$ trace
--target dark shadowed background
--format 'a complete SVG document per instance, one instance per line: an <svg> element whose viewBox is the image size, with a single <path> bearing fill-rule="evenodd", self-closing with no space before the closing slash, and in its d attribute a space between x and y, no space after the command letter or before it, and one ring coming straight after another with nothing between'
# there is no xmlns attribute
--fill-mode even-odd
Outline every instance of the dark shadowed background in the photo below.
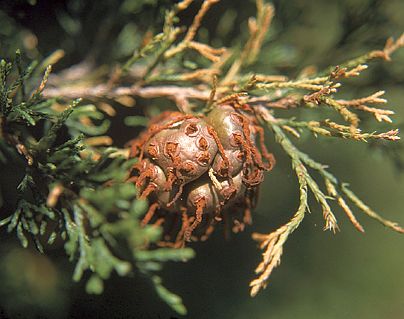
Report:
<svg viewBox="0 0 404 319"><path fill-rule="evenodd" d="M162 274L167 287L182 297L189 311L188 318L258 318L370 318L404 318L404 237L390 231L357 212L357 216L365 227L366 233L361 235L349 224L342 212L338 216L341 232L335 234L324 232L321 211L315 206L286 244L281 266L273 273L267 289L254 298L250 298L248 284L254 275L253 271L260 259L260 252L251 237L251 231L269 232L288 221L298 204L297 184L288 159L280 153L268 133L268 146L276 153L278 165L266 177L258 207L254 213L254 224L245 231L226 241L220 228L208 242L191 244L198 256L189 262L167 264ZM66 51L65 58L55 66L55 72L86 59L102 64L124 60L134 50L144 31L157 29L162 26L164 12L173 2L152 0L54 1L4 1L0 1L0 58L11 57L18 47L30 58L45 56L59 47ZM139 276L129 279L116 276L107 281L104 294L100 296L86 295L82 283L73 283L71 279L73 266L67 259L61 246L52 248L45 257L33 249L22 249L14 235L0 231L0 317L11 318L134 318L161 319L177 317L154 293L148 280ZM258 62L252 68L263 73L279 73L294 77L305 67L314 65L320 68L337 64L368 51L381 48L389 36L399 36L404 30L404 0L345 0L339 1L317 0L273 1L276 12L271 31ZM400 141L392 147L380 144L318 138L307 135L297 144L317 160L330 166L330 171L352 185L352 189L381 214L404 225L404 144ZM396 112L394 126L404 128L404 49L395 54L392 62L375 62L360 78L350 81L341 94L347 97L359 97L385 89L390 108ZM234 46L246 39L247 17L255 14L255 2L243 0L226 0L216 5L206 18L199 37L215 46ZM121 145L137 133L112 125L111 133L117 144ZM1 184L8 183L19 173L4 167L0 169ZM362 126L370 131L389 128L366 117ZM188 25L198 7L194 5L180 17ZM139 100L135 112L148 107L148 102Z"/></svg>

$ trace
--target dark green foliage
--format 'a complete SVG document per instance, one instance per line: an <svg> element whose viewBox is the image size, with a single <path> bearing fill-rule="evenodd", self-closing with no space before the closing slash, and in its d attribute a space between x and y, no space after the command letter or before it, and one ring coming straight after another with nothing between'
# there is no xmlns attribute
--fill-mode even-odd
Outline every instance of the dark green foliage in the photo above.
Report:
<svg viewBox="0 0 404 319"><path fill-rule="evenodd" d="M184 261L193 257L193 252L190 248L180 249L163 248L150 251L148 245L160 239L160 229L152 226L140 227L140 219L147 209L147 202L135 200L137 191L133 184L124 183L133 162L118 154L115 148L103 148L96 151L100 158L93 159L94 152L82 143L86 135L101 135L108 127L108 121L104 119L104 115L91 105L79 105L81 100L76 100L59 112L53 106L56 101L44 99L41 94L51 69L47 68L38 89L32 87L39 79L32 76L39 64L34 62L23 69L19 51L14 62L1 61L0 68L1 80L0 146L2 165L7 165L12 158L17 158L22 177L16 190L17 196L13 204L10 199L2 197L1 207L7 200L8 216L0 221L0 226L6 227L8 232L15 232L23 247L27 247L31 242L42 254L51 245L61 240L65 242L65 250L71 261L77 262L73 277L76 282L81 279L85 271L93 272L87 283L87 292L99 294L103 289L103 280L108 279L113 271L122 276L132 275L138 271L150 276L160 270L163 262L170 261ZM152 281L161 297L178 312L186 313L180 299L161 286L161 280L153 275ZM99 122L96 126L86 126L79 121L84 115ZM35 138L39 131L40 138Z"/></svg>

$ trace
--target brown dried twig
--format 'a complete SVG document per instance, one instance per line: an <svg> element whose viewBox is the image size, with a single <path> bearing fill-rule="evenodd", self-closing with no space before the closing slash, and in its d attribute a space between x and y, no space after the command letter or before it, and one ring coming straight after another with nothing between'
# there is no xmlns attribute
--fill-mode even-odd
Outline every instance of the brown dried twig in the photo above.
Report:
<svg viewBox="0 0 404 319"><path fill-rule="evenodd" d="M251 295L255 296L261 289L266 287L270 275L275 267L279 265L284 245L288 237L300 224L303 219L308 208L307 194L308 188L312 191L322 207L323 212L323 216L326 222L324 229L329 229L334 231L338 229L337 222L327 201L335 200L342 209L355 228L361 232L365 231L354 215L343 196L350 200L356 207L369 217L378 221L385 226L400 233L404 233L404 229L397 224L382 217L372 210L365 204L348 188L347 184L341 183L330 173L327 171L325 166L313 160L306 154L297 149L290 141L285 134L276 119L263 107L255 107L256 111L261 115L263 119L273 131L277 141L286 153L291 159L293 168L297 176L300 190L300 203L297 211L290 221L273 232L269 234L253 234L253 238L260 242L260 248L264 250L263 259L256 269L256 272L259 276L250 283L251 289ZM317 171L323 179L329 196L325 196L306 168Z"/></svg>
<svg viewBox="0 0 404 319"><path fill-rule="evenodd" d="M248 24L250 36L243 49L239 56L233 63L223 80L222 83L225 84L233 82L243 65L248 65L254 62L256 59L263 43L265 36L267 33L273 17L274 13L274 9L272 5L265 3L261 0L256 0L257 12L257 19L253 18L249 19Z"/></svg>
<svg viewBox="0 0 404 319"><path fill-rule="evenodd" d="M384 95L385 91L379 91L369 96L359 99L347 100L337 100L336 102L342 105L348 106L368 113L373 114L377 121L381 122L384 121L389 123L393 122L389 116L394 114L394 111L390 110L376 108L367 106L366 104L379 104L377 103L383 104L387 103L387 99L380 98L380 96Z"/></svg>
<svg viewBox="0 0 404 319"><path fill-rule="evenodd" d="M198 45L197 43L192 41L195 37L198 30L201 24L203 18L209 10L211 6L220 1L221 0L205 0L202 4L200 9L196 15L184 38L177 46L173 47L165 52L164 57L168 59L181 52L187 48L191 48L195 49L199 51L205 51L208 56L214 52L215 52L215 49L211 48L207 45L202 44ZM223 51L218 51L221 53ZM188 3L186 7L189 5Z"/></svg>

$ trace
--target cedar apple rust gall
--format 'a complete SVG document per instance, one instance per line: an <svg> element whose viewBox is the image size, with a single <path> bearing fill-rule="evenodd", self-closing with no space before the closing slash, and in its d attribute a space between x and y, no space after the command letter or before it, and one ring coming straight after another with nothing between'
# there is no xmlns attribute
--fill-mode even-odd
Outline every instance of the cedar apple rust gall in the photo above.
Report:
<svg viewBox="0 0 404 319"><path fill-rule="evenodd" d="M206 115L194 115L171 111L166 111L152 119L148 128L137 138L129 142L132 156L138 159L131 172L131 176L128 181L134 183L139 190L139 197L148 199L150 204L149 209L143 218L142 225L151 224L163 225L164 233L162 245L181 247L188 241L207 239L218 223L223 222L225 226L225 231L241 232L247 224L251 224L251 210L256 203L259 187L263 180L265 171L271 170L275 162L273 155L267 151L264 142L264 133L256 118L254 111L246 105L241 105L237 102L227 101L226 103L217 105Z"/></svg>

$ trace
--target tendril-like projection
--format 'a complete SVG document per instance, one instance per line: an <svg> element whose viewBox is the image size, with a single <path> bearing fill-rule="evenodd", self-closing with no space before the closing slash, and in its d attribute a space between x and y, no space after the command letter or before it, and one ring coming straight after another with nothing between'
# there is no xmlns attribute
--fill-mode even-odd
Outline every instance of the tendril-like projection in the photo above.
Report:
<svg viewBox="0 0 404 319"><path fill-rule="evenodd" d="M129 142L132 157L139 158L134 166L129 181L135 183L139 190L139 198L147 198L151 204L141 224L163 224L164 234L162 245L181 247L188 241L197 240L206 240L220 221L224 223L226 233L242 231L246 225L251 223L251 209L256 201L258 189L263 180L265 171L271 170L275 162L274 158L264 145L262 128L259 124L253 110L246 105L241 105L237 99L216 105L207 115L193 115L176 112L165 112L153 119L147 130L136 139Z"/></svg>

